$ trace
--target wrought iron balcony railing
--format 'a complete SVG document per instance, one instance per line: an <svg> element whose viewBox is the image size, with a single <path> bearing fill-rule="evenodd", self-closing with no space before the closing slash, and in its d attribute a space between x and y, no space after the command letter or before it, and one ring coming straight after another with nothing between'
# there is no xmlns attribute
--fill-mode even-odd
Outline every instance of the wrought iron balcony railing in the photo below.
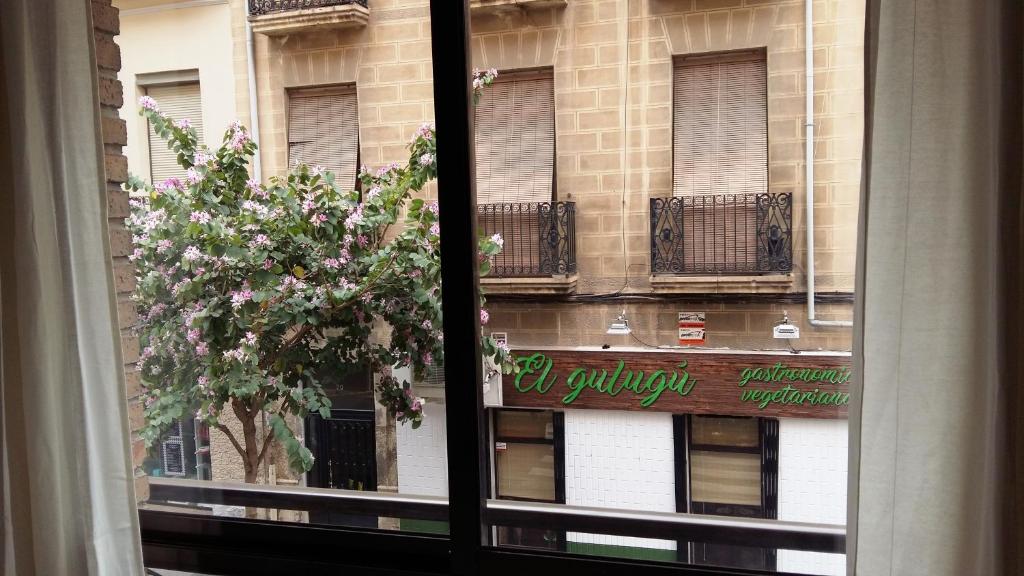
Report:
<svg viewBox="0 0 1024 576"><path fill-rule="evenodd" d="M492 259L491 277L540 277L576 273L575 216L575 202L537 202L531 203L515 203L483 204L478 207L478 227L481 233L490 236L499 233L504 240L503 250Z"/></svg>
<svg viewBox="0 0 1024 576"><path fill-rule="evenodd" d="M310 9L334 6L353 4L357 4L367 8L367 0L248 0L249 14L253 16L277 12L281 12L295 10Z"/></svg>
<svg viewBox="0 0 1024 576"><path fill-rule="evenodd" d="M651 258L652 273L658 275L749 274L787 273L792 270L792 193L746 193L681 196L669 198L652 198L650 202Z"/></svg>

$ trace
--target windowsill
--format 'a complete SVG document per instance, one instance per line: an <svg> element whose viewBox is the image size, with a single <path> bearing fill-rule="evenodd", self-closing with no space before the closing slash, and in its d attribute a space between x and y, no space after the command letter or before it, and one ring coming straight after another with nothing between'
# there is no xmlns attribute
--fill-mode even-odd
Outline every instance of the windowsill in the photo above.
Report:
<svg viewBox="0 0 1024 576"><path fill-rule="evenodd" d="M760 293L785 292L793 285L794 275L789 274L755 275L715 275L693 276L672 276L662 275L649 277L652 288L655 293L701 292L706 293Z"/></svg>
<svg viewBox="0 0 1024 576"><path fill-rule="evenodd" d="M489 277L481 278L480 283L486 290L488 294L524 294L545 295L566 294L575 293L578 278L577 274L542 277Z"/></svg>
<svg viewBox="0 0 1024 576"><path fill-rule="evenodd" d="M473 12L479 12L496 11L519 8L529 9L534 8L538 9L563 7L567 5L567 0L470 0L470 7Z"/></svg>
<svg viewBox="0 0 1024 576"><path fill-rule="evenodd" d="M282 11L249 17L253 33L261 33L270 36L281 36L312 29L324 30L359 27L363 27L367 25L369 18L369 8L353 3L334 6L315 8Z"/></svg>

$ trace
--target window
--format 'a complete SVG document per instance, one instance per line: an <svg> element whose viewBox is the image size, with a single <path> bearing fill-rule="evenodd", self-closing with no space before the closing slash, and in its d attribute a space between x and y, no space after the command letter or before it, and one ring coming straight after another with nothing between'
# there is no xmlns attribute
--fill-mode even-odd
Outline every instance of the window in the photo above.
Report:
<svg viewBox="0 0 1024 576"><path fill-rule="evenodd" d="M678 59L675 68L673 99L674 110L673 195L759 193L768 192L767 112L767 70L764 53L753 53L727 54L715 57L691 57Z"/></svg>
<svg viewBox="0 0 1024 576"><path fill-rule="evenodd" d="M155 445L144 466L148 474L155 476L208 480L212 478L209 425L195 420L190 419L175 421L159 443Z"/></svg>
<svg viewBox="0 0 1024 576"><path fill-rule="evenodd" d="M336 88L296 91L289 94L288 109L288 166L304 163L312 167L319 166L335 174L335 181L342 187L355 185L359 161L359 137L358 104L354 86Z"/></svg>
<svg viewBox="0 0 1024 576"><path fill-rule="evenodd" d="M553 199L555 140L554 82L551 72L499 74L498 80L488 89L476 108L476 154L477 200L479 204L549 202Z"/></svg>
<svg viewBox="0 0 1024 576"><path fill-rule="evenodd" d="M486 90L475 109L477 199L479 210L478 224L483 235L499 234L504 240L504 249L491 260L494 276L541 276L551 274L553 257L547 243L552 233L558 230L550 203L554 200L555 120L553 78L550 71L500 73L496 82Z"/></svg>
<svg viewBox="0 0 1024 576"><path fill-rule="evenodd" d="M150 86L146 88L146 94L157 101L164 112L177 120L188 119L197 132L200 143L203 143L203 118L200 88L198 81L180 84L163 86ZM176 152L168 148L167 143L156 134L154 130L147 129L150 157L150 169L152 182L158 183L172 177L182 177L185 171L178 165Z"/></svg>
<svg viewBox="0 0 1024 576"><path fill-rule="evenodd" d="M767 100L767 72L764 52L741 52L707 56L684 57L676 59L673 94L673 198L661 201L671 208L662 211L663 224L651 231L656 238L653 265L656 272L719 274L784 271L785 266L772 265L780 256L780 247L758 238L765 233L764 226L782 223L760 215L758 208L770 204L757 195L768 193Z"/></svg>
<svg viewBox="0 0 1024 576"><path fill-rule="evenodd" d="M494 434L495 492L497 498L514 500L557 503L565 503L564 452L564 413L549 411L494 410ZM497 540L499 544L558 549L565 549L565 531L546 530L542 528L497 527Z"/></svg>
<svg viewBox="0 0 1024 576"><path fill-rule="evenodd" d="M686 444L688 453L678 463L677 505L679 510L700 514L772 519L777 518L778 454L778 423L775 419L708 416L676 416L676 441ZM692 563L744 568L775 569L775 551L771 549L703 543L680 543L680 551L688 550ZM684 479L689 478L688 487Z"/></svg>

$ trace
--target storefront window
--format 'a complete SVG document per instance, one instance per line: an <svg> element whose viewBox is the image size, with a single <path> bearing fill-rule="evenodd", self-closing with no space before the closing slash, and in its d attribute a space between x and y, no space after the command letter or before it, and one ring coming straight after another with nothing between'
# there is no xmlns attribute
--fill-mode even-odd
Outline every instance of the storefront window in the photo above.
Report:
<svg viewBox="0 0 1024 576"><path fill-rule="evenodd" d="M496 497L502 499L558 503L564 503L564 489L565 483L561 461L564 457L564 440L561 433L563 418L560 413L547 411L495 410L494 415L494 439L493 448L495 467L495 481ZM564 533L541 528L521 527L497 527L498 543L512 545L559 549L564 539Z"/></svg>

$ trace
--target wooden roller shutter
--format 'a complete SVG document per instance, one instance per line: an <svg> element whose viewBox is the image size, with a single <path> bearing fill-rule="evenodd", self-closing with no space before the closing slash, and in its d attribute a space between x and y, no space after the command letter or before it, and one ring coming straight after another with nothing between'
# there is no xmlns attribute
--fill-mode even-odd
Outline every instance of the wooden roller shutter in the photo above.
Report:
<svg viewBox="0 0 1024 576"><path fill-rule="evenodd" d="M157 101L162 112L177 121L188 119L196 131L199 141L203 143L203 123L200 88L199 83L194 83L147 87L146 93ZM162 140L151 127L148 131L150 158L151 181L156 185L171 177L183 177L186 171L178 164L176 153L169 149L166 141Z"/></svg>
<svg viewBox="0 0 1024 576"><path fill-rule="evenodd" d="M554 159L555 151L554 84L549 72L502 77L486 90L475 110L476 124L476 149L477 195L479 205L509 202L550 202L553 198Z"/></svg>
<svg viewBox="0 0 1024 576"><path fill-rule="evenodd" d="M358 167L359 133L357 96L354 88L296 92L290 95L288 110L288 156L289 168L303 162L311 167L320 166L334 173L337 186L342 189L351 189L355 186Z"/></svg>
<svg viewBox="0 0 1024 576"><path fill-rule="evenodd" d="M685 59L678 62L675 68L674 97L674 195L757 193L767 192L767 101L766 64L763 54L726 56L715 60Z"/></svg>

